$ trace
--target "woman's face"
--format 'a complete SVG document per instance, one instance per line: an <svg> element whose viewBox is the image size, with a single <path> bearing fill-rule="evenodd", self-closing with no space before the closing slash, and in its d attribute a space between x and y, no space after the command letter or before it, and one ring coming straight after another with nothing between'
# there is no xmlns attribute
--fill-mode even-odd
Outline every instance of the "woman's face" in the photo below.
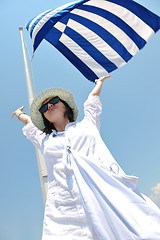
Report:
<svg viewBox="0 0 160 240"><path fill-rule="evenodd" d="M53 104L48 103L48 109L47 111L43 113L45 118L49 121L53 123L54 125L54 123L58 123L59 121L61 122L64 118L65 120L64 115L64 114L66 110L65 106L59 99L59 102L53 105ZM54 97L49 97L51 98L46 99L43 103L42 105L48 102L50 102L48 101Z"/></svg>

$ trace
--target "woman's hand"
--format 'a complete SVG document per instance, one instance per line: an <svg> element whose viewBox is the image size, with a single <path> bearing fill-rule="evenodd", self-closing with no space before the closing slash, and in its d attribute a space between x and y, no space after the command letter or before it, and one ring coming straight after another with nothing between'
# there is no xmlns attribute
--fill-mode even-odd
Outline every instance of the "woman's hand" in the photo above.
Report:
<svg viewBox="0 0 160 240"><path fill-rule="evenodd" d="M22 113L24 108L26 107L24 106L21 107L17 109L17 110L12 113L11 117L12 119L15 115L16 117L21 113Z"/></svg>
<svg viewBox="0 0 160 240"><path fill-rule="evenodd" d="M95 80L95 83L102 82L103 83L105 79L110 78L112 76L110 75L106 76L104 76L100 78Z"/></svg>
<svg viewBox="0 0 160 240"><path fill-rule="evenodd" d="M99 96L101 91L104 80L112 76L110 75L106 76L104 76L100 78L95 80L96 85L90 94L91 96L95 96L95 95Z"/></svg>
<svg viewBox="0 0 160 240"><path fill-rule="evenodd" d="M31 120L29 116L24 113L23 112L23 108L24 110L25 106L23 106L19 108L12 113L11 118L13 118L15 116L22 122L26 125L27 124L31 122Z"/></svg>

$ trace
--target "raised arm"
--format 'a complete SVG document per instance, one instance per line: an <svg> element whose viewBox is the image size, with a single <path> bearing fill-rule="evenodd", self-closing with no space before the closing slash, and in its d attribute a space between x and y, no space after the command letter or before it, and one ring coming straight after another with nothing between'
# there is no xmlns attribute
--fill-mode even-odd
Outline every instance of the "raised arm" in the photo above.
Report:
<svg viewBox="0 0 160 240"><path fill-rule="evenodd" d="M11 118L13 118L15 116L23 123L26 125L27 124L31 122L31 121L30 117L23 112L23 110L25 106L23 106L17 109L17 110L12 113Z"/></svg>
<svg viewBox="0 0 160 240"><path fill-rule="evenodd" d="M96 85L90 94L91 96L95 96L95 95L99 96L101 91L104 80L112 76L110 75L108 76L104 76L100 78L95 80L96 84Z"/></svg>

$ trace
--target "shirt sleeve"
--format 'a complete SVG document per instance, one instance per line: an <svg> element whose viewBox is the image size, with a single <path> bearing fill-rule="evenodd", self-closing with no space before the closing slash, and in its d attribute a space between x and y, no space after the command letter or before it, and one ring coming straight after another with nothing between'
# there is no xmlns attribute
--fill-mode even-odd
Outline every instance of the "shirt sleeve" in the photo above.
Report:
<svg viewBox="0 0 160 240"><path fill-rule="evenodd" d="M23 133L27 138L28 139L33 143L35 147L39 148L41 151L42 141L43 140L45 136L43 132L38 129L33 123L29 123L23 127L22 131Z"/></svg>
<svg viewBox="0 0 160 240"><path fill-rule="evenodd" d="M101 104L99 96L95 95L93 95L95 96L89 95L88 99L85 101L84 106L84 112L85 116L84 119L87 120L91 121L99 130L100 127L100 115L102 111L102 104Z"/></svg>

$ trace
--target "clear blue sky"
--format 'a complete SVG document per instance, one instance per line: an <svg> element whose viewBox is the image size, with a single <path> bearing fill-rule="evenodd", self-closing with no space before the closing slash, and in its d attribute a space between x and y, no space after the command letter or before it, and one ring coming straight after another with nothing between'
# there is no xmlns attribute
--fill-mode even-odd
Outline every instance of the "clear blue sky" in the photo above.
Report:
<svg viewBox="0 0 160 240"><path fill-rule="evenodd" d="M20 35L18 28L25 25L31 18L48 9L55 8L70 1L68 0L41 0L39 1L1 0L0 6L1 10L0 20L1 24L1 56L0 60L1 92L0 96L1 104L1 153L0 188L1 192L0 203L0 240L40 240L41 238L44 208L39 179L39 176L34 147L22 134L22 124L16 118L10 119L11 113L20 106L25 105L25 112L29 115L29 110L22 54ZM160 94L160 31L153 36L143 50L138 53L129 63L113 73L111 78L107 80L104 84L101 96L101 100L103 105L103 113L101 117L101 133L104 140L114 157L123 168L127 174L135 175L140 178L138 185L141 191L149 196L152 195L160 205L160 194L155 195L151 189L157 185L157 193L160 180ZM48 43L44 41L36 51L33 62L33 66L36 89L37 94L41 91L49 87L62 87L71 91L74 95L78 106L80 110L79 121L83 116L83 104L94 85L87 80L56 50ZM136 0L141 4L160 16L160 0ZM24 34L30 53L32 52L31 42L28 33L24 29Z"/></svg>

